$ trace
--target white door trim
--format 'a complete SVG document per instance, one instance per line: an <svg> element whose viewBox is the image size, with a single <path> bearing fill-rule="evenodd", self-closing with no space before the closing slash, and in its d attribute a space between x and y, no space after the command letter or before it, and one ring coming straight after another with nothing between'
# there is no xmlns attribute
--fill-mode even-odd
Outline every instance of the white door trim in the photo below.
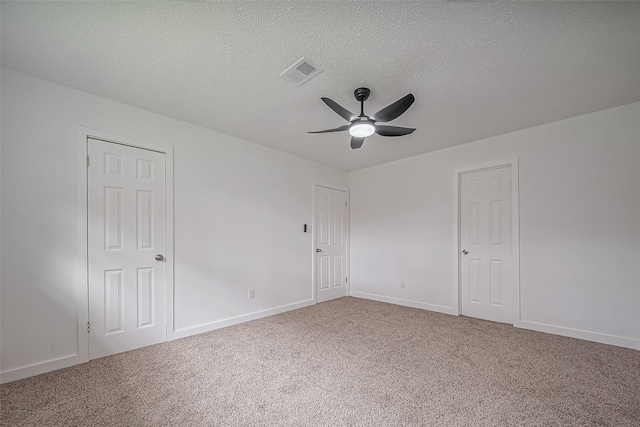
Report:
<svg viewBox="0 0 640 427"><path fill-rule="evenodd" d="M519 240L519 184L518 179L519 175L518 168L519 159L517 157L512 159L462 168L454 171L453 223L453 231L454 241L453 245L454 275L453 297L457 304L457 314L462 314L461 287L461 273L460 216L461 176L464 174L505 167L511 167L511 187L512 191L511 195L512 205L511 209L512 219L512 280L513 304L512 323L517 326L520 322L521 317L520 296L520 273L519 268L520 262L519 255L520 251Z"/></svg>
<svg viewBox="0 0 640 427"><path fill-rule="evenodd" d="M87 139L92 138L108 142L164 153L166 162L166 197L165 201L166 219L166 247L167 261L165 265L166 270L165 291L166 329L167 341L175 339L174 314L174 228L173 147L151 144L108 132L79 126L77 130L77 217L78 251L76 271L76 292L78 327L78 363L83 363L89 361L89 339L87 331L87 326L89 319L88 264L88 174L86 162L87 158Z"/></svg>
<svg viewBox="0 0 640 427"><path fill-rule="evenodd" d="M346 212L346 225L345 229L346 239L346 276L347 280L346 287L346 296L350 296L350 287L351 283L350 274L350 198L350 189L322 182L312 181L312 225L311 229L312 239L311 249L312 257L312 290L311 288L313 304L317 303L316 290L316 244L316 228L317 224L316 209L317 187L322 187L345 192L347 201Z"/></svg>

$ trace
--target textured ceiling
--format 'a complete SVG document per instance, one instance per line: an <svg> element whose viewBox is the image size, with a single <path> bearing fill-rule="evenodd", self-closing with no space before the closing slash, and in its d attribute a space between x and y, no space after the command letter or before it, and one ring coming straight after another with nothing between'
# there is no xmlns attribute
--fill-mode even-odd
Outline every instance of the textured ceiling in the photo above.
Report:
<svg viewBox="0 0 640 427"><path fill-rule="evenodd" d="M640 100L640 2L382 2L1 2L1 66L213 129L349 171L594 111ZM334 127L347 123L322 103L319 97L328 96L354 112L359 108L352 94L359 85L373 89L364 111L371 114L410 92L417 98L413 107L391 124L419 128L414 134L399 138L369 137L361 150L350 150L348 133L309 135L305 131ZM305 55L325 71L301 87L279 77L286 68Z"/></svg>

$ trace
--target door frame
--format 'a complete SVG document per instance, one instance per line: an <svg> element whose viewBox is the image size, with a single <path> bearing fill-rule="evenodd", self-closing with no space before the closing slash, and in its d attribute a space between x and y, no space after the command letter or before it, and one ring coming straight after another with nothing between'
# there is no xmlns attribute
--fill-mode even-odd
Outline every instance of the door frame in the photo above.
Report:
<svg viewBox="0 0 640 427"><path fill-rule="evenodd" d="M501 161L461 168L454 171L453 224L453 230L454 242L453 246L454 274L454 291L453 300L457 302L457 315L462 314L461 250L461 214L460 210L461 202L461 185L462 175L477 172L507 167L511 167L511 187L512 245L512 307L512 325L518 325L521 320L520 291L520 260L519 227L519 157Z"/></svg>
<svg viewBox="0 0 640 427"><path fill-rule="evenodd" d="M317 281L316 272L317 266L316 248L317 206L317 188L322 187L345 192L347 204L345 211L345 221L346 255L345 253L346 270L345 268L346 279L345 296L349 296L351 283L350 276L350 204L350 189L321 182L314 181L312 184L312 224L311 231L312 237L311 241L312 263L312 299L314 304L318 303L316 291L317 287L316 279Z"/></svg>
<svg viewBox="0 0 640 427"><path fill-rule="evenodd" d="M173 147L147 143L130 138L104 131L78 126L77 131L77 155L76 159L77 195L77 224L78 250L76 272L76 293L78 328L78 347L79 363L89 362L89 338L87 330L89 319L88 241L88 183L87 154L88 138L96 139L107 142L158 152L165 154L165 233L167 261L165 265L166 271L165 284L166 338L167 342L173 339L175 329L174 322L174 216L174 166Z"/></svg>

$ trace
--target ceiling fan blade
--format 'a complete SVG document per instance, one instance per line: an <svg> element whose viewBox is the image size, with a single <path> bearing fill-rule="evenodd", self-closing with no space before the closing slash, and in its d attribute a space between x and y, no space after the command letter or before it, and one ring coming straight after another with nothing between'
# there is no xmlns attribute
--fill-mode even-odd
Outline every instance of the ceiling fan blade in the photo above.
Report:
<svg viewBox="0 0 640 427"><path fill-rule="evenodd" d="M312 131L306 132L311 134L324 133L334 132L347 131L351 125L344 125L337 128L330 129L318 131Z"/></svg>
<svg viewBox="0 0 640 427"><path fill-rule="evenodd" d="M365 139L364 137L352 137L351 140L351 148L354 149L358 149L362 146Z"/></svg>
<svg viewBox="0 0 640 427"><path fill-rule="evenodd" d="M324 97L320 98L333 110L347 121L352 121L353 118L358 117L334 101L329 98Z"/></svg>
<svg viewBox="0 0 640 427"><path fill-rule="evenodd" d="M397 101L374 114L371 118L378 122L387 122L393 120L398 117L406 111L412 104L416 100L412 94L409 94Z"/></svg>
<svg viewBox="0 0 640 427"><path fill-rule="evenodd" d="M410 134L416 130L415 128L408 128L395 126L383 125L375 125L375 132L379 135L389 137L401 136Z"/></svg>

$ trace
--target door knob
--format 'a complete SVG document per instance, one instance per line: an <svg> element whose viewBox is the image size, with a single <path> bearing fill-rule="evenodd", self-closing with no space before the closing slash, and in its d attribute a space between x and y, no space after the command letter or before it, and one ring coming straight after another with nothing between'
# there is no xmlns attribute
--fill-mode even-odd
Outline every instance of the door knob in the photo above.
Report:
<svg viewBox="0 0 640 427"><path fill-rule="evenodd" d="M156 261L162 261L164 260L164 256L161 254L159 254L155 256Z"/></svg>
<svg viewBox="0 0 640 427"><path fill-rule="evenodd" d="M468 251L465 249L461 251L463 252L462 253L466 255L467 253L468 255Z"/></svg>
<svg viewBox="0 0 640 427"><path fill-rule="evenodd" d="M321 250L322 249L318 248L317 247L316 252L321 252Z"/></svg>

